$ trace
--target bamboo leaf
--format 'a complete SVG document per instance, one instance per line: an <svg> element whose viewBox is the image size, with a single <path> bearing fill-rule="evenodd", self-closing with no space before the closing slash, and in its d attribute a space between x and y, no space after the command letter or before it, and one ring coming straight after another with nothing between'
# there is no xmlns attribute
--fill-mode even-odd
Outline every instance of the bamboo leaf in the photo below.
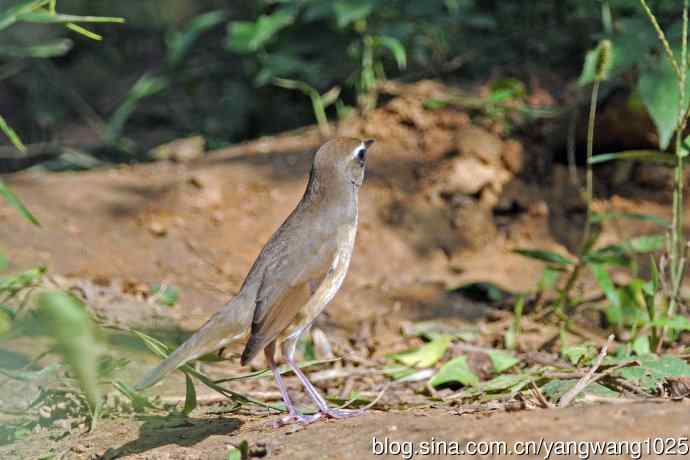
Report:
<svg viewBox="0 0 690 460"><path fill-rule="evenodd" d="M611 304L616 308L621 308L622 304L620 295L609 275L605 265L601 264L590 264L590 266L597 282Z"/></svg>
<svg viewBox="0 0 690 460"><path fill-rule="evenodd" d="M40 226L40 222L36 218L24 205L14 193L6 186L2 180L0 180L0 195L13 207L19 211L20 215L28 221L37 226Z"/></svg>
<svg viewBox="0 0 690 460"><path fill-rule="evenodd" d="M517 250L512 251L523 256L530 258L550 263L554 263L560 265L570 265L575 263L574 261L554 252L545 250L516 249Z"/></svg>
<svg viewBox="0 0 690 460"><path fill-rule="evenodd" d="M66 14L54 14L45 10L39 10L22 14L19 18L20 20L33 23L78 23L82 22L93 23L123 23L125 22L124 18L118 17L86 16L82 16Z"/></svg>
<svg viewBox="0 0 690 460"><path fill-rule="evenodd" d="M190 414L197 406L197 397L194 383L192 379L189 374L185 374L186 380L186 393L184 406L182 412L185 416Z"/></svg>
<svg viewBox="0 0 690 460"><path fill-rule="evenodd" d="M98 358L100 351L94 332L94 327L84 305L74 297L64 292L56 291L41 293L38 298L39 309L38 313L43 328L54 338L65 361L69 365L87 400L94 419L98 411L100 404L100 390L98 386Z"/></svg>
<svg viewBox="0 0 690 460"><path fill-rule="evenodd" d="M25 0L12 7L8 8L3 12L0 12L0 31L12 25L19 20L21 16L48 3L50 0Z"/></svg>
<svg viewBox="0 0 690 460"><path fill-rule="evenodd" d="M631 150L619 152L599 154L594 156L590 159L590 164L596 164L616 160L634 160L648 162L663 163L671 166L675 164L675 159L672 155L656 150Z"/></svg>
<svg viewBox="0 0 690 460"><path fill-rule="evenodd" d="M22 152L26 152L26 147L25 147L17 133L9 125L4 118L0 114L0 130L8 137L10 141L16 148Z"/></svg>
<svg viewBox="0 0 690 460"><path fill-rule="evenodd" d="M630 220L635 220L645 222L652 222L665 227L670 226L670 221L661 217L648 214L634 213L605 212L603 213L593 213L591 219L592 223L598 223L610 220L617 220L621 219Z"/></svg>

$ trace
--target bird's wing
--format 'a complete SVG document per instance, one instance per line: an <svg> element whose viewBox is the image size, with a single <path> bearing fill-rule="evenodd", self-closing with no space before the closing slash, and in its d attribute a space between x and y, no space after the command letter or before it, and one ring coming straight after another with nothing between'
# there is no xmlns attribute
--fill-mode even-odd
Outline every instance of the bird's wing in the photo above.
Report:
<svg viewBox="0 0 690 460"><path fill-rule="evenodd" d="M326 237L321 244L314 244L313 240L302 243L295 241L288 241L271 248L268 262L263 271L262 281L258 291L250 338L242 355L242 363L248 362L292 323L313 293L313 289L318 287L331 269L336 252L337 243Z"/></svg>

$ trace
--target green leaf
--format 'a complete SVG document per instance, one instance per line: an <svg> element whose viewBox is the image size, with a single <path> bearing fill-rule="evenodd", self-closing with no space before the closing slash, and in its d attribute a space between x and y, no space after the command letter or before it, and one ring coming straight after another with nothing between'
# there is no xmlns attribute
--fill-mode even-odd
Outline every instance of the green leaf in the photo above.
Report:
<svg viewBox="0 0 690 460"><path fill-rule="evenodd" d="M554 269L548 266L543 269L542 275L537 285L537 289L541 291L551 290L555 287L560 277L563 273L562 269Z"/></svg>
<svg viewBox="0 0 690 460"><path fill-rule="evenodd" d="M655 150L631 150L619 152L599 154L592 157L589 162L591 164L596 164L616 160L632 160L667 164L671 166L675 164L676 161L673 155Z"/></svg>
<svg viewBox="0 0 690 460"><path fill-rule="evenodd" d="M657 129L659 140L659 150L664 150L668 147L673 134L676 130L680 108L680 93L676 75L672 67L664 57L657 65L651 66L641 71L638 83L639 94ZM685 94L690 94L690 79L687 80ZM689 98L685 97L683 110L687 110Z"/></svg>
<svg viewBox="0 0 690 460"><path fill-rule="evenodd" d="M19 20L21 16L49 2L46 0L24 0L13 6L5 9L4 11L0 12L0 31L12 25Z"/></svg>
<svg viewBox="0 0 690 460"><path fill-rule="evenodd" d="M1 374L7 377L15 380L28 382L40 380L55 373L59 370L63 368L63 365L59 363L53 363L39 370L34 371L14 370L6 370L4 369L0 370ZM52 378L55 378L54 374Z"/></svg>
<svg viewBox="0 0 690 460"><path fill-rule="evenodd" d="M371 0L339 0L334 2L334 10L338 27L343 28L353 22L367 18L373 10L375 2Z"/></svg>
<svg viewBox="0 0 690 460"><path fill-rule="evenodd" d="M226 460L243 460L242 457L242 453L238 448L234 447L232 447L228 452L226 456Z"/></svg>
<svg viewBox="0 0 690 460"><path fill-rule="evenodd" d="M182 412L186 416L190 414L197 406L197 398L195 386L193 381L189 374L185 373L186 381L186 393L184 406Z"/></svg>
<svg viewBox="0 0 690 460"><path fill-rule="evenodd" d="M526 373L520 374L504 374L497 376L486 382L479 384L482 391L490 393L513 389L517 386L529 381L533 380L533 376Z"/></svg>
<svg viewBox="0 0 690 460"><path fill-rule="evenodd" d="M9 46L0 46L0 56L15 57L19 57L46 58L62 56L71 50L73 46L73 41L69 39L57 39L43 43L25 47Z"/></svg>
<svg viewBox="0 0 690 460"><path fill-rule="evenodd" d="M169 350L167 346L162 342L156 339L138 331L132 330L132 334L138 337L151 352L164 359L168 356Z"/></svg>
<svg viewBox="0 0 690 460"><path fill-rule="evenodd" d="M520 362L520 360L511 354L506 352L498 351L489 351L488 354L492 362L495 372L499 374L509 369L514 366Z"/></svg>
<svg viewBox="0 0 690 460"><path fill-rule="evenodd" d="M439 99L429 98L431 99L426 99L423 104L423 105L425 109L434 110L445 108L449 106L450 102L445 100Z"/></svg>
<svg viewBox="0 0 690 460"><path fill-rule="evenodd" d="M45 267L39 267L27 270L16 275L5 277L0 277L0 292L5 292L14 293L38 282L46 272Z"/></svg>
<svg viewBox="0 0 690 460"><path fill-rule="evenodd" d="M405 366L395 365L393 366L388 366L383 369L384 374L388 376L392 379L397 381L413 375L418 371L412 368Z"/></svg>
<svg viewBox="0 0 690 460"><path fill-rule="evenodd" d="M653 28L649 26L649 21L641 15L637 15L628 17L622 16L616 19L616 34L611 38L613 43L612 58L613 58L612 73L615 75L625 72L634 66L645 62L648 58L648 53L654 49L658 44L658 40Z"/></svg>
<svg viewBox="0 0 690 460"><path fill-rule="evenodd" d="M23 21L35 23L78 23L82 22L91 23L123 23L125 22L124 18L118 17L85 16L72 15L66 14L54 14L44 10L38 10L22 14L19 19Z"/></svg>
<svg viewBox="0 0 690 460"><path fill-rule="evenodd" d="M603 264L590 264L590 266L597 282L609 301L614 307L621 308L622 305L619 291L617 290L610 277L606 268Z"/></svg>
<svg viewBox="0 0 690 460"><path fill-rule="evenodd" d="M223 21L226 16L225 12L221 10L204 13L194 18L185 29L180 32L170 35L167 40L167 58L168 62L172 67L180 64L196 41L202 34L211 29Z"/></svg>
<svg viewBox="0 0 690 460"><path fill-rule="evenodd" d="M520 80L513 78L501 78L503 79L498 79L492 82L490 86L490 91L488 99L491 103L499 103L511 99L520 99L525 97L527 92L526 91L525 84Z"/></svg>
<svg viewBox="0 0 690 460"><path fill-rule="evenodd" d="M507 393L514 394L520 391L531 382L535 381L536 377L529 373L522 373L518 374L501 374L486 382L481 383L476 386L463 389L463 396L469 398L487 394L503 394Z"/></svg>
<svg viewBox="0 0 690 460"><path fill-rule="evenodd" d="M156 407L148 398L142 395L126 384L117 380L112 383L116 390L120 391L123 395L129 399L135 412L142 412L146 409L155 409Z"/></svg>
<svg viewBox="0 0 690 460"><path fill-rule="evenodd" d="M512 252L534 259L549 263L554 263L560 265L570 265L575 263L574 261L554 252L545 250L516 249Z"/></svg>
<svg viewBox="0 0 690 460"><path fill-rule="evenodd" d="M635 353L639 356L649 354L652 352L651 349L649 338L647 335L640 335L633 341L632 348Z"/></svg>
<svg viewBox="0 0 690 460"><path fill-rule="evenodd" d="M239 53L253 53L260 49L272 39L279 31L292 24L295 18L293 13L284 9L280 9L269 15L261 15L255 22L247 21L234 21L229 24L229 34L227 42L227 46L232 50Z"/></svg>
<svg viewBox="0 0 690 460"><path fill-rule="evenodd" d="M4 304L0 304L0 338L5 336L12 330L13 326L13 321L14 315L10 314L11 309Z"/></svg>
<svg viewBox="0 0 690 460"><path fill-rule="evenodd" d="M453 382L458 382L465 386L474 386L479 384L479 379L469 367L465 356L458 356L442 366L438 373L428 382L434 387Z"/></svg>
<svg viewBox="0 0 690 460"><path fill-rule="evenodd" d="M55 291L41 293L38 298L38 316L44 329L54 338L58 348L64 359L71 369L89 404L92 414L96 414L100 404L100 390L98 386L97 364L100 348L94 334L94 327L84 305L74 297L64 292Z"/></svg>
<svg viewBox="0 0 690 460"><path fill-rule="evenodd" d="M177 287L169 285L164 286L157 284L152 287L150 291L152 295L157 297L158 302L164 305L169 306L174 306L178 302L180 290ZM161 288L163 290L161 293Z"/></svg>
<svg viewBox="0 0 690 460"><path fill-rule="evenodd" d="M616 254L633 253L645 253L654 252L663 249L666 241L666 236L662 234L656 235L646 235L634 238L621 243L610 245L597 249L593 254L597 253L602 254L612 253Z"/></svg>
<svg viewBox="0 0 690 460"><path fill-rule="evenodd" d="M407 366L421 368L433 366L436 362L442 358L451 342L452 337L447 335L442 335L435 338L428 343L417 349L392 355L391 358Z"/></svg>
<svg viewBox="0 0 690 460"><path fill-rule="evenodd" d="M26 152L26 148L18 135L6 121L4 117L0 116L0 129L8 138L15 148L22 152Z"/></svg>
<svg viewBox="0 0 690 460"><path fill-rule="evenodd" d="M685 377L690 376L690 366L683 360L674 356L668 355L660 358L652 354L639 356L638 360L640 364L639 366L621 368L614 372L615 374L637 385L650 392L654 392L659 384L663 382L667 377Z"/></svg>
<svg viewBox="0 0 690 460"><path fill-rule="evenodd" d="M600 61L604 58L602 54L606 51L604 49L600 44L586 53L585 60L582 71L578 79L578 86L585 86L595 81L601 72L599 71L600 65Z"/></svg>
<svg viewBox="0 0 690 460"><path fill-rule="evenodd" d="M379 36L375 38L377 44L386 48L392 53L396 61L397 66L401 70L405 69L407 64L407 60L405 48L401 42L397 39L392 37L386 36Z"/></svg>
<svg viewBox="0 0 690 460"><path fill-rule="evenodd" d="M552 401L557 401L577 384L577 380L570 379L568 380L554 380L541 387L541 390L548 399ZM618 396L618 393L596 382L588 384L581 393L577 397L578 400L588 394L604 397L614 397Z"/></svg>
<svg viewBox="0 0 690 460"><path fill-rule="evenodd" d="M648 214L631 213L607 212L605 213L593 213L591 217L591 222L598 223L610 220L618 220L622 219L629 220L633 220L645 222L652 222L662 226L667 227L671 225L670 221L661 217Z"/></svg>
<svg viewBox="0 0 690 460"><path fill-rule="evenodd" d="M2 252L0 250L0 271L3 271L9 268L9 260L6 255Z"/></svg>
<svg viewBox="0 0 690 460"><path fill-rule="evenodd" d="M67 23L65 27L83 36L96 41L102 41L102 36L90 30L76 24L72 23Z"/></svg>
<svg viewBox="0 0 690 460"><path fill-rule="evenodd" d="M170 81L165 77L146 73L135 83L129 91L125 99L110 118L108 122L106 133L106 138L110 143L114 143L121 134L127 121L141 100L156 94L168 87Z"/></svg>
<svg viewBox="0 0 690 460"><path fill-rule="evenodd" d="M586 254L582 257L584 261L590 264L604 264L612 266L629 267L631 263L631 261L627 254L623 253L603 253L595 251L588 254Z"/></svg>
<svg viewBox="0 0 690 460"><path fill-rule="evenodd" d="M666 327L674 330L681 331L690 331L690 321L687 317L676 315L675 317L669 318L664 317L653 320L649 325L660 327Z"/></svg>
<svg viewBox="0 0 690 460"><path fill-rule="evenodd" d="M577 365L584 359L592 357L594 355L593 348L585 344L580 345L576 345L563 347L561 350L561 355L569 361L572 365Z"/></svg>
<svg viewBox="0 0 690 460"><path fill-rule="evenodd" d="M245 460L249 458L249 446L247 441L243 440L238 446L233 446L228 452L224 460Z"/></svg>
<svg viewBox="0 0 690 460"><path fill-rule="evenodd" d="M20 215L28 221L37 226L40 226L40 223L30 211L26 208L18 197L12 193L10 189L9 189L0 178L0 195L13 207L18 211L19 211Z"/></svg>

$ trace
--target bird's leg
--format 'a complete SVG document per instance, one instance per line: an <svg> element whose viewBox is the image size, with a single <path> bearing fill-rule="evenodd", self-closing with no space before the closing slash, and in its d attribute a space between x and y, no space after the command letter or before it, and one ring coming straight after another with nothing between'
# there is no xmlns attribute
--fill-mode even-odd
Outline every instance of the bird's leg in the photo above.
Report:
<svg viewBox="0 0 690 460"><path fill-rule="evenodd" d="M285 405L288 411L288 416L281 418L275 425L280 426L295 421L302 423L309 423L317 419L319 417L309 416L305 416L299 413L294 406L289 396L287 388L274 359L275 346L275 342L271 342L264 350L266 360L273 374Z"/></svg>
<svg viewBox="0 0 690 460"><path fill-rule="evenodd" d="M309 396L318 408L320 414L329 418L343 418L360 415L365 412L362 410L349 410L329 408L327 403L316 388L312 384L298 366L294 360L294 355L297 342L302 334L297 334L296 337L289 337L282 345L283 354L288 364L300 381Z"/></svg>

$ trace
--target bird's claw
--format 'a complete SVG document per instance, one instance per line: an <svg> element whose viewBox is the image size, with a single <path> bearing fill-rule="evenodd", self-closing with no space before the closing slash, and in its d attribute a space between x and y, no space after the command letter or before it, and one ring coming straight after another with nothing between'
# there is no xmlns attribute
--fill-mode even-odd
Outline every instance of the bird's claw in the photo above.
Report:
<svg viewBox="0 0 690 460"><path fill-rule="evenodd" d="M322 413L325 417L335 419L339 419L357 416L364 414L365 410L358 410L336 409L329 409Z"/></svg>
<svg viewBox="0 0 690 460"><path fill-rule="evenodd" d="M314 422L322 417L323 413L317 413L310 415L292 414L282 417L274 423L274 427L278 428L284 426L288 425L292 423L297 423L301 425L306 425Z"/></svg>
<svg viewBox="0 0 690 460"><path fill-rule="evenodd" d="M308 425L322 418L331 419L342 419L361 415L366 412L363 410L329 409L328 410L309 415L293 414L285 416L274 422L274 427L277 428L285 426L294 423L302 425Z"/></svg>

